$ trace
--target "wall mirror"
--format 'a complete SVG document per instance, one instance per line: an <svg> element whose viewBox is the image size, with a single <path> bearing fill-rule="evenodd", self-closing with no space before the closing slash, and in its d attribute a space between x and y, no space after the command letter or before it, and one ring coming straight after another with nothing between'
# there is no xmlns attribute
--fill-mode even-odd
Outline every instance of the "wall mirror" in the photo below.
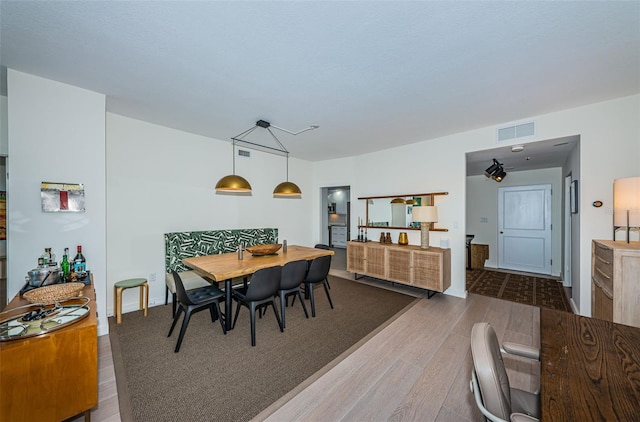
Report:
<svg viewBox="0 0 640 422"><path fill-rule="evenodd" d="M365 222L358 227L375 228L381 228L415 230L420 230L420 224L412 222L412 210L413 206L421 206L438 205L438 197L448 195L448 192L438 192L434 193L407 194L397 195L361 197L357 199L366 201L366 209ZM435 223L431 223L430 231L448 231L448 229L435 227Z"/></svg>

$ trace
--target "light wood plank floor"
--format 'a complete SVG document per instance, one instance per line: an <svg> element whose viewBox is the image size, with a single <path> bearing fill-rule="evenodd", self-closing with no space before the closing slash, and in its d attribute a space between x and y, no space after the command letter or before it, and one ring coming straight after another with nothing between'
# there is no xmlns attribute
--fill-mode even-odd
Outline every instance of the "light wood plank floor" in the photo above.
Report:
<svg viewBox="0 0 640 422"><path fill-rule="evenodd" d="M438 294L429 300L425 298L379 332L347 357L337 363L311 383L300 387L262 413L256 419L276 422L289 421L482 421L482 417L476 406L469 388L471 366L470 333L474 322L487 321L492 325L500 339L539 347L539 308L476 295L463 299ZM537 390L539 379L539 364L506 357L505 362L512 386L530 391ZM391 284L369 280L371 284L387 287ZM415 289L399 289L406 290L416 293Z"/></svg>
<svg viewBox="0 0 640 422"><path fill-rule="evenodd" d="M420 290L365 278L358 281L423 297L418 303L392 322L349 351L344 359L339 358L260 414L254 419L273 422L292 421L457 421L483 421L469 388L471 366L470 343L471 328L475 322L486 321L492 325L500 339L539 347L539 309L534 307L476 295L464 299L438 294L428 300ZM99 406L91 412L92 422L114 422L120 420L113 364L108 335L99 338ZM512 386L530 391L538 389L539 367L521 359L505 357L505 363ZM331 274L352 279L351 273L333 269ZM84 418L75 418L73 422L80 422Z"/></svg>
<svg viewBox="0 0 640 422"><path fill-rule="evenodd" d="M119 406L115 375L110 342L108 335L98 337L98 376L99 380L98 393L98 406L91 410L91 421L96 422L121 422L119 410ZM84 422L84 415L80 415L66 421L68 422Z"/></svg>

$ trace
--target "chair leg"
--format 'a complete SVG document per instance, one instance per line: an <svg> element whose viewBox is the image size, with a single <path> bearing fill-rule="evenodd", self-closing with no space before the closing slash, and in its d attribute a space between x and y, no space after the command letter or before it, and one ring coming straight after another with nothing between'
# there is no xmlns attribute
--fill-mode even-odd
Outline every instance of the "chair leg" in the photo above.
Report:
<svg viewBox="0 0 640 422"><path fill-rule="evenodd" d="M240 301L237 305L234 319L231 327L232 329L235 328L235 325L238 318L241 306Z"/></svg>
<svg viewBox="0 0 640 422"><path fill-rule="evenodd" d="M305 288L305 293L309 296L311 304L312 313L312 317L316 316L315 308L314 291L312 284L308 284L306 290Z"/></svg>
<svg viewBox="0 0 640 422"><path fill-rule="evenodd" d="M280 304L282 323L282 328L283 330L286 326L285 307L286 300L287 301L285 293L281 290L279 293Z"/></svg>
<svg viewBox="0 0 640 422"><path fill-rule="evenodd" d="M175 317L176 312L177 302L177 295L176 293L172 293L172 313Z"/></svg>
<svg viewBox="0 0 640 422"><path fill-rule="evenodd" d="M165 305L169 304L168 303L168 296L169 290L168 286L165 286Z"/></svg>
<svg viewBox="0 0 640 422"><path fill-rule="evenodd" d="M323 282L324 289L330 304L331 309L334 309L331 298L329 292L327 280L325 278L325 282Z"/></svg>
<svg viewBox="0 0 640 422"><path fill-rule="evenodd" d="M218 302L215 302L214 304L217 312L219 321L223 331L223 334L226 335L227 333L225 326L224 319L222 316L221 310Z"/></svg>
<svg viewBox="0 0 640 422"><path fill-rule="evenodd" d="M254 302L249 303L250 314L251 336L251 345L254 346L256 345L256 339L255 320L255 316L256 306Z"/></svg>
<svg viewBox="0 0 640 422"><path fill-rule="evenodd" d="M307 309L301 293L299 289L297 292L297 297L298 295L301 304L303 308L304 313L306 318L308 319L309 317ZM283 315L283 325L284 323L284 313ZM295 295L294 298L295 300Z"/></svg>
<svg viewBox="0 0 640 422"><path fill-rule="evenodd" d="M140 286L139 299L140 301L139 308L143 310L143 313L146 318L148 315L148 304L149 290L149 286L147 282L145 282Z"/></svg>
<svg viewBox="0 0 640 422"><path fill-rule="evenodd" d="M176 347L174 351L175 353L179 352L180 347L188 326L192 311L192 309L191 308L187 308L182 324Z"/></svg>
<svg viewBox="0 0 640 422"><path fill-rule="evenodd" d="M173 322L170 329L168 334L167 337L170 337L181 314L183 310L182 307L180 307L177 312L174 316Z"/></svg>
<svg viewBox="0 0 640 422"><path fill-rule="evenodd" d="M212 323L215 322L218 316L217 312L215 308L214 303L210 303L212 304L209 307L209 311Z"/></svg>
<svg viewBox="0 0 640 422"><path fill-rule="evenodd" d="M273 309L275 315L281 332L285 331L284 330L283 322L278 314L277 310L275 306L275 298L273 298L271 302L271 305Z"/></svg>
<svg viewBox="0 0 640 422"><path fill-rule="evenodd" d="M115 289L115 296L114 296L116 303L116 307L115 311L116 315L116 323L120 325L122 318L122 293L124 289L124 288L119 287Z"/></svg>

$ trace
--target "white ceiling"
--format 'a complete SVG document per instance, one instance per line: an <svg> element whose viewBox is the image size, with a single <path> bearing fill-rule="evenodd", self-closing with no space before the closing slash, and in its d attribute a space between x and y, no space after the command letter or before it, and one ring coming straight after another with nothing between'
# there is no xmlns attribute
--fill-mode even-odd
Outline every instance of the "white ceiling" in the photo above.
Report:
<svg viewBox="0 0 640 422"><path fill-rule="evenodd" d="M249 128L260 118L294 132L316 123L321 128L295 136L275 131L293 157L314 161L361 154L533 116L640 92L640 1L511 2L359 1L266 1L258 2L190 1L0 1L0 66L6 67L107 94L107 111L225 141ZM262 129L251 134L253 142L270 142Z"/></svg>

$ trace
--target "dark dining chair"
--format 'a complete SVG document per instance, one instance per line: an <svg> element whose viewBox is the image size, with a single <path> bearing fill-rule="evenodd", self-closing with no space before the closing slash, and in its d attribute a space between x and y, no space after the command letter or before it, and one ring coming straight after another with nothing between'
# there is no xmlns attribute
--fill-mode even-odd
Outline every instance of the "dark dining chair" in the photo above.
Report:
<svg viewBox="0 0 640 422"><path fill-rule="evenodd" d="M170 337L183 311L185 312L178 339L174 352L179 352L188 325L192 314L208 308L211 316L212 322L217 318L220 322L224 334L226 334L225 326L223 321L224 317L220 310L219 301L224 298L224 292L214 285L210 285L186 291L180 276L176 271L172 272L174 279L178 304L178 308L173 320L170 330L167 337Z"/></svg>
<svg viewBox="0 0 640 422"><path fill-rule="evenodd" d="M331 250L331 248L329 245L325 244L317 244L313 247L320 249L327 250ZM331 288L331 287L327 279L327 285L330 290Z"/></svg>
<svg viewBox="0 0 640 422"><path fill-rule="evenodd" d="M287 263L283 266L280 284L278 292L280 302L282 325L282 329L286 328L285 307L288 305L287 300L288 296L293 295L297 295L301 304L306 318L309 318L308 312L301 292L301 284L304 282L307 271L308 263L304 260L300 260Z"/></svg>
<svg viewBox="0 0 640 422"><path fill-rule="evenodd" d="M184 287L188 291L197 288L209 286L213 283L200 276L194 271L185 271L180 273L180 277ZM172 273L165 273L165 305L168 305L168 296L170 292L172 295L172 316L175 316L177 309L177 297L174 277Z"/></svg>
<svg viewBox="0 0 640 422"><path fill-rule="evenodd" d="M251 336L251 342L252 346L256 346L256 332L255 328L256 320L256 309L262 306L270 303L275 315L281 332L283 332L283 326L278 312L275 305L275 297L279 289L282 270L282 266L276 266L262 269L255 272L251 278L247 289L237 289L232 291L232 296L238 303L232 326L234 328L238 318L241 306L246 306L250 312Z"/></svg>
<svg viewBox="0 0 640 422"><path fill-rule="evenodd" d="M329 273L331 262L331 255L318 257L312 260L304 281L305 295L309 297L311 302L312 317L315 317L315 308L314 287L320 284L323 286L330 305L332 310L334 308L332 302L329 292L327 278Z"/></svg>

